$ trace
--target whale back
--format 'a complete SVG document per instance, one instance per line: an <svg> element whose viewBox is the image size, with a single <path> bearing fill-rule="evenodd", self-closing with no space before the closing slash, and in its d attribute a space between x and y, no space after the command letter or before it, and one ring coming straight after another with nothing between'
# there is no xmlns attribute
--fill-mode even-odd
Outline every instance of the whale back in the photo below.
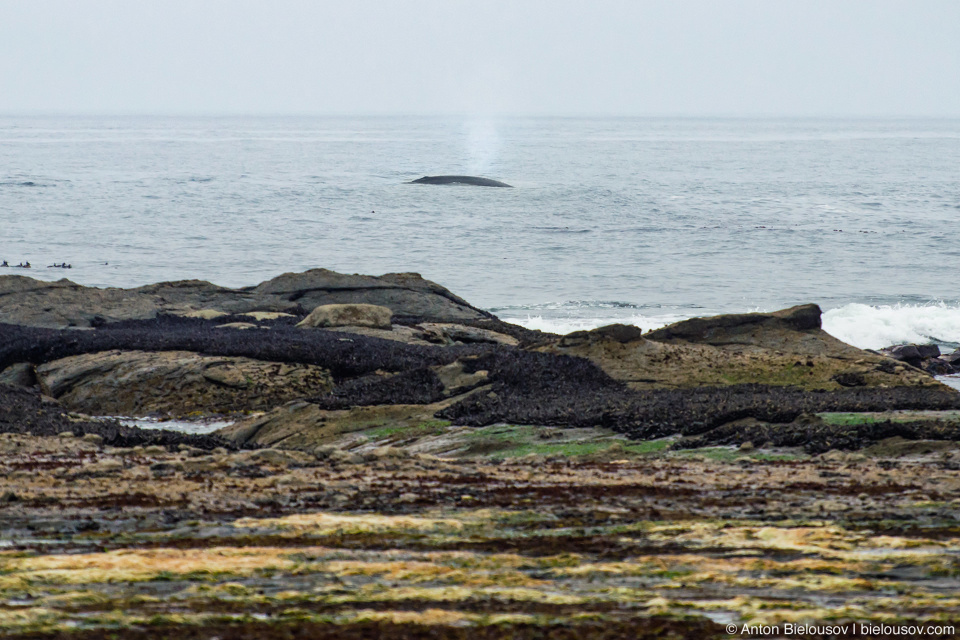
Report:
<svg viewBox="0 0 960 640"><path fill-rule="evenodd" d="M513 187L503 182L487 178L473 176L451 175L444 175L442 176L426 176L412 181L408 184L428 184L439 185L456 184L493 187Z"/></svg>

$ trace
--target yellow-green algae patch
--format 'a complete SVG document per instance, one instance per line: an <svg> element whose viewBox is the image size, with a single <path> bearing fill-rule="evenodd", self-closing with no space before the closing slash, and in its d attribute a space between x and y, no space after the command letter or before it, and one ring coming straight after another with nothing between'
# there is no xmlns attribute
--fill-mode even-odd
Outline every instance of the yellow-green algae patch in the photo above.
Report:
<svg viewBox="0 0 960 640"><path fill-rule="evenodd" d="M341 561L327 563L324 570L341 575L360 575L373 577L391 582L404 581L415 583L428 582L437 582L459 584L471 587L494 586L543 586L547 583L518 571L501 568L481 570L476 562L472 567L447 566L432 562L351 562Z"/></svg>
<svg viewBox="0 0 960 640"><path fill-rule="evenodd" d="M275 548L239 548L226 547L206 549L144 549L111 551L103 553L44 555L11 559L0 562L0 590L36 584L79 584L144 581L172 575L239 576L265 569L291 569L295 563L287 557L291 554L291 549Z"/></svg>
<svg viewBox="0 0 960 640"><path fill-rule="evenodd" d="M534 603L561 604L585 604L591 600L586 597L573 595L551 590L519 587L463 586L421 587L413 586L391 587L375 584L363 588L359 591L367 602L386 601L415 601L454 602L478 599L483 600L516 601ZM341 602L354 601L354 596L333 596L331 602Z"/></svg>
<svg viewBox="0 0 960 640"><path fill-rule="evenodd" d="M236 527L263 528L275 528L283 530L306 530L316 535L389 532L412 533L427 533L460 530L464 524L461 520L446 518L429 518L406 516L389 516L373 514L355 515L348 515L325 513L297 514L280 518L259 519L249 518L239 519L232 524Z"/></svg>
<svg viewBox="0 0 960 640"><path fill-rule="evenodd" d="M938 554L956 546L957 540L930 540L882 535L874 536L862 531L851 531L836 525L810 526L747 526L730 523L690 522L691 523L654 525L643 528L650 540L683 542L693 548L702 547L723 547L731 549L755 549L777 551L794 551L829 558L853 560L869 557L876 559L893 558L900 560L911 558L921 562L927 560L931 554Z"/></svg>

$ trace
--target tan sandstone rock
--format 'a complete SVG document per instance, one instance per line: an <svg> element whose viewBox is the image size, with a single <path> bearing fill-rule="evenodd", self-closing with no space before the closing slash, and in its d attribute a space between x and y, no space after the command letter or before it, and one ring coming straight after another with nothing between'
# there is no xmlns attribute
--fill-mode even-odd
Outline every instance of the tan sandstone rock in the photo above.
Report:
<svg viewBox="0 0 960 640"><path fill-rule="evenodd" d="M199 309L173 313L172 315L176 315L184 317L211 320L229 315L227 313L213 309Z"/></svg>
<svg viewBox="0 0 960 640"><path fill-rule="evenodd" d="M280 312L256 311L240 314L239 315L252 318L257 321L268 320L273 320L288 317L294 317L292 314Z"/></svg>
<svg viewBox="0 0 960 640"><path fill-rule="evenodd" d="M366 304L333 304L318 306L297 326L303 328L350 327L368 327L378 329L390 329L393 312L388 307Z"/></svg>
<svg viewBox="0 0 960 640"><path fill-rule="evenodd" d="M642 335L636 327L617 325L572 333L537 349L546 352L583 357L596 363L611 377L626 382L634 389L715 386L750 383L797 386L808 389L839 389L845 386L916 386L939 385L931 376L882 356L846 344L820 329L820 309L815 305L803 305L776 312L726 315L687 320Z"/></svg>
<svg viewBox="0 0 960 640"><path fill-rule="evenodd" d="M255 329L260 328L256 324L244 322L234 322L230 323L227 323L215 326L218 329L239 329L237 330Z"/></svg>

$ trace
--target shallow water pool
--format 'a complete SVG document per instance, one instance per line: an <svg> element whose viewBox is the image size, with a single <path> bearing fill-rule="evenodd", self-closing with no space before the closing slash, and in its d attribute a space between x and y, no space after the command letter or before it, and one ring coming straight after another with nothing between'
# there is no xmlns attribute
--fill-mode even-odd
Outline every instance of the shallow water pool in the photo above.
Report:
<svg viewBox="0 0 960 640"><path fill-rule="evenodd" d="M955 389L960 390L960 374L953 374L951 375L937 376L937 380Z"/></svg>
<svg viewBox="0 0 960 640"><path fill-rule="evenodd" d="M206 420L198 421L176 420L162 420L155 418L143 417L111 416L126 426L133 426L145 429L155 429L168 430L191 434L208 434L233 424L232 420Z"/></svg>

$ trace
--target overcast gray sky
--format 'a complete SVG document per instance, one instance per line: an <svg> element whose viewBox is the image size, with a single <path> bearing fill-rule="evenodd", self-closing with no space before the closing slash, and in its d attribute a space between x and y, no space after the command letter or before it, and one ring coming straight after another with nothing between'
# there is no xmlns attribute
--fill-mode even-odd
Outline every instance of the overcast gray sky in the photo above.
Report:
<svg viewBox="0 0 960 640"><path fill-rule="evenodd" d="M689 115L891 115L960 116L960 0L805 0L534 1L376 0L298 1L0 0L0 113L394 114L398 113Z"/></svg>

